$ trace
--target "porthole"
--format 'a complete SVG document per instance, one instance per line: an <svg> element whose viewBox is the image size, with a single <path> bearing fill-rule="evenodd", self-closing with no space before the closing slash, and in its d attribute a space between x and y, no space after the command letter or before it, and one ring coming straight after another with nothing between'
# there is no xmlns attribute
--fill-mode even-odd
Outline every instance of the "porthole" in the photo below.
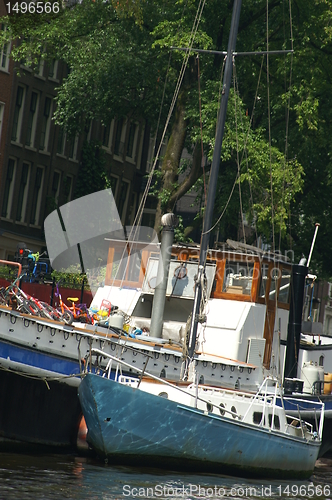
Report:
<svg viewBox="0 0 332 500"><path fill-rule="evenodd" d="M232 406L231 409L232 414L233 418L236 418L237 411L235 406Z"/></svg>
<svg viewBox="0 0 332 500"><path fill-rule="evenodd" d="M225 405L222 403L220 403L219 408L220 415L223 416L225 415Z"/></svg>
<svg viewBox="0 0 332 500"><path fill-rule="evenodd" d="M212 404L208 402L207 404L206 402L206 407L208 412L212 412L213 410L213 406Z"/></svg>
<svg viewBox="0 0 332 500"><path fill-rule="evenodd" d="M184 279L187 275L187 268L185 267L181 264L174 270L174 277L179 280Z"/></svg>
<svg viewBox="0 0 332 500"><path fill-rule="evenodd" d="M157 395L163 398L168 399L168 393L166 392L161 392Z"/></svg>
<svg viewBox="0 0 332 500"><path fill-rule="evenodd" d="M155 289L156 288L157 280L157 276L155 276L151 277L148 281L148 285L151 289Z"/></svg>

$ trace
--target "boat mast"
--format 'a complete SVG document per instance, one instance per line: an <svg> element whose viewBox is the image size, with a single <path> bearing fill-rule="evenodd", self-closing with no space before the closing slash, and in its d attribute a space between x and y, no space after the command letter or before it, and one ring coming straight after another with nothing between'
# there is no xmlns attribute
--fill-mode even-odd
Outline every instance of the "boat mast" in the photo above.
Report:
<svg viewBox="0 0 332 500"><path fill-rule="evenodd" d="M212 225L213 213L220 162L221 152L228 100L232 75L232 60L235 49L242 0L234 0L232 18L226 60L222 93L220 109L218 118L216 138L210 175L208 192L201 244L198 272L195 287L195 294L191 325L188 342L188 356L186 360L185 378L187 378L189 364L193 357L195 349L198 323L201 320L200 315L200 309L202 294L202 289L205 279L205 267L209 243L210 231Z"/></svg>

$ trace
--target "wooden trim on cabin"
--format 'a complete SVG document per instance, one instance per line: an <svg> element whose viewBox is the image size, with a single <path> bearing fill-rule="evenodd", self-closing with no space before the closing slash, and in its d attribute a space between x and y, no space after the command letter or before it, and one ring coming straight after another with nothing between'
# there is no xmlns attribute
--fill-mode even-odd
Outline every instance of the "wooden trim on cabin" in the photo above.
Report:
<svg viewBox="0 0 332 500"><path fill-rule="evenodd" d="M149 253L147 250L143 250L142 253L141 263L140 270L139 279L139 283L143 283L145 274L147 269L147 265L149 257Z"/></svg>
<svg viewBox="0 0 332 500"><path fill-rule="evenodd" d="M263 364L266 369L269 369L271 360L274 331L275 315L275 307L267 307L266 313L264 330L264 334L263 336L266 340L263 360Z"/></svg>
<svg viewBox="0 0 332 500"><path fill-rule="evenodd" d="M211 295L217 297L215 298L219 298L222 293L222 289L225 270L226 259L222 259L217 261L216 274L215 278L216 282L216 286Z"/></svg>
<svg viewBox="0 0 332 500"><path fill-rule="evenodd" d="M207 257L207 263L216 264L216 270L215 279L212 287L211 298L240 301L243 302L253 302L265 305L271 300L265 300L269 295L271 283L271 273L273 268L278 268L281 272L277 282L279 287L282 274L282 269L290 269L290 266L284 263L265 262L259 256L243 254L229 251L209 250ZM253 274L250 295L238 294L234 286L234 291L223 292L223 284L226 262L228 261L246 264L253 265ZM123 249L123 242L117 244L113 242L113 246L109 247L107 266L106 271L105 284L124 287L141 288L143 284L149 258L156 254L155 250L147 249L142 245L142 253L139 277L137 281L130 281L126 279L116 279L112 278L113 259L117 248ZM172 247L172 258L184 262L198 263L199 255L199 248ZM268 264L268 273L265 293L266 297L259 297L261 282L261 271L264 264ZM289 303L278 302L278 308L288 310L289 308ZM128 272L129 266L127 267L126 278ZM128 254L130 257L130 249ZM275 298L272 302L275 303Z"/></svg>
<svg viewBox="0 0 332 500"><path fill-rule="evenodd" d="M111 278L112 274L113 264L115 249L114 247L109 246L107 261L106 270L105 281L105 285L110 285L111 283Z"/></svg>
<svg viewBox="0 0 332 500"><path fill-rule="evenodd" d="M259 289L260 279L260 265L259 261L256 261L254 265L252 282L251 291L251 298L252 302L256 302L257 297Z"/></svg>
<svg viewBox="0 0 332 500"><path fill-rule="evenodd" d="M223 299L228 300L232 300L244 302L252 302L251 296L250 295L236 294L238 293L223 292L219 293L213 292L211 294L211 298Z"/></svg>

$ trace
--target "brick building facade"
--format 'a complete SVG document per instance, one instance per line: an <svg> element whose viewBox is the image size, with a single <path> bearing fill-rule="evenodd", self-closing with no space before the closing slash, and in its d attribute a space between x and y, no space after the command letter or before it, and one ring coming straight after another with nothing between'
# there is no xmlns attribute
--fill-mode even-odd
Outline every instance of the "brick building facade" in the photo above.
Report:
<svg viewBox="0 0 332 500"><path fill-rule="evenodd" d="M70 201L73 197L76 181L82 162L82 148L84 141L96 140L101 142L106 162L106 170L123 224L130 224L133 220L141 195L142 180L145 175L151 141L149 127L144 121L125 119L113 120L106 126L102 126L97 120L91 123L89 129L74 138L67 137L63 130L52 121L56 103L56 88L67 75L67 67L56 60L49 64L42 62L36 70L23 66L15 66L9 58L10 47L3 47L0 66L0 259L12 258L19 242L23 240L32 251L42 250L45 245L43 226L45 218L54 208ZM3 1L0 0L1 14L5 14Z"/></svg>

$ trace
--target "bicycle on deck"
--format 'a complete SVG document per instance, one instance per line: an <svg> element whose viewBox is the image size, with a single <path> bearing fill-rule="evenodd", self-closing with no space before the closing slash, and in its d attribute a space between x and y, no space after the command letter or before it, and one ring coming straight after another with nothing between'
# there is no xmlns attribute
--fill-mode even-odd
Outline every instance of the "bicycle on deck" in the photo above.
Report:
<svg viewBox="0 0 332 500"><path fill-rule="evenodd" d="M80 300L76 297L69 297L66 299L72 303L71 307L67 306L62 299L59 287L57 282L55 296L59 298L59 303L58 310L61 311L63 317L64 317L67 324L71 324L74 320L80 322L90 324L94 324L94 321L87 308L86 304L75 304Z"/></svg>

